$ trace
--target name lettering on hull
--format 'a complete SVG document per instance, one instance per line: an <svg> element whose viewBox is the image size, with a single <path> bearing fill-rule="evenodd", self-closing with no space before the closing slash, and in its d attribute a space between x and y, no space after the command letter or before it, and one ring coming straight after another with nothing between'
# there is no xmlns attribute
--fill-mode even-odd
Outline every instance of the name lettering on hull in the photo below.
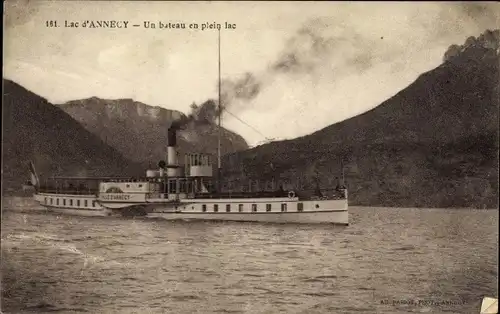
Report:
<svg viewBox="0 0 500 314"><path fill-rule="evenodd" d="M124 195L101 195L100 199L101 198L103 200L117 200L121 201L126 200L130 200L130 195L126 195L126 194Z"/></svg>

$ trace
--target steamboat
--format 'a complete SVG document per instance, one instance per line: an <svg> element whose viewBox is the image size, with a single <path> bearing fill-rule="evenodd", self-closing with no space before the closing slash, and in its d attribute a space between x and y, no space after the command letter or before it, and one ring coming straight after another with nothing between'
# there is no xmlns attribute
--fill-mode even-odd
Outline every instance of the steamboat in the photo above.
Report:
<svg viewBox="0 0 500 314"><path fill-rule="evenodd" d="M48 178L42 185L32 162L30 164L31 182L35 189L34 198L41 205L54 212L90 216L143 216L170 219L187 219L245 221L287 223L331 223L348 225L348 204L347 189L342 186L325 191L317 190L315 194L285 189L281 187L275 190L238 192L221 190L213 176L214 168L211 155L199 153L186 153L184 165L179 164L176 148L176 129L172 127L168 131L167 162L159 161L157 170L147 170L145 177L139 178L58 177Z"/></svg>
<svg viewBox="0 0 500 314"><path fill-rule="evenodd" d="M265 191L225 191L221 187L221 160L220 145L222 108L220 102L220 31L219 33L219 81L218 124L219 128L217 177L213 175L215 167L210 154L196 153L187 153L181 166L177 149L177 132L183 124L175 121L168 130L166 161L159 161L157 169L148 169L145 176L136 178L102 177L60 177L46 178L43 183L38 176L32 161L29 165L31 179L29 183L35 188L34 199L49 211L60 213L90 216L143 216L167 219L237 221L282 223L330 223L348 225L348 200L347 189L340 182L336 188L322 191L318 188L313 194L290 189L286 190L282 187Z"/></svg>

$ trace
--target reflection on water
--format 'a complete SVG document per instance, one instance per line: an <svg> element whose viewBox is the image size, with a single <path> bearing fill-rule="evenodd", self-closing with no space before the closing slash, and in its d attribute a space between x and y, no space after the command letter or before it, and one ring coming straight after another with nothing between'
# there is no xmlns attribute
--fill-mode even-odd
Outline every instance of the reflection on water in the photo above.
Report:
<svg viewBox="0 0 500 314"><path fill-rule="evenodd" d="M7 313L81 312L98 313L413 313L478 313L483 295L497 297L498 210L352 208L350 227L216 222L173 222L149 219L90 218L37 213L28 200L12 199L5 203L2 221L2 310Z"/></svg>

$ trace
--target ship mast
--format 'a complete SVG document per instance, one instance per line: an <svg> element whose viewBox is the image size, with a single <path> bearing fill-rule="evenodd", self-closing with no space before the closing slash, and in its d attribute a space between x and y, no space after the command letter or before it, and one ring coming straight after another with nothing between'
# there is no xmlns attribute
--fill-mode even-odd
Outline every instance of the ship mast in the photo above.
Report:
<svg viewBox="0 0 500 314"><path fill-rule="evenodd" d="M221 131L222 133L221 124L222 109L221 102L221 58L220 35L220 28L218 31L218 171L217 176L218 188L217 186L218 192L220 192L221 170Z"/></svg>

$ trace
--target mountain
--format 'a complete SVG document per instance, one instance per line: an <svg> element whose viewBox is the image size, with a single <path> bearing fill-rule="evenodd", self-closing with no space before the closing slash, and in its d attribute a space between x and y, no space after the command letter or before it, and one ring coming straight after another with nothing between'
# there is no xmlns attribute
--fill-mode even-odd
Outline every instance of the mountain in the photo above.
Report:
<svg viewBox="0 0 500 314"><path fill-rule="evenodd" d="M93 97L88 99L71 101L59 106L63 110L83 125L86 129L99 137L105 142L132 160L140 163L147 167L151 164L154 168L160 160L166 160L167 130L172 122L186 117L183 113L158 107L154 107L129 99L106 100ZM198 123L194 120L178 132L178 151L182 155L187 152L202 152L216 155L218 143L218 127L213 123ZM242 137L226 129L222 129L221 140L221 152L225 154L247 149L248 145Z"/></svg>
<svg viewBox="0 0 500 314"><path fill-rule="evenodd" d="M3 149L2 156L3 182L4 190L8 192L18 191L23 183L28 180L28 161L33 160L40 177L56 175L63 176L100 175L132 175L139 174L140 169L137 164L130 161L123 156L115 149L107 145L99 138L89 132L62 110L49 102L12 81L3 79Z"/></svg>
<svg viewBox="0 0 500 314"><path fill-rule="evenodd" d="M498 207L498 146L499 64L500 31L487 31L477 38L469 38L463 46L454 45L446 52L443 64L419 77L416 81L377 107L363 114L332 125L314 133L297 139L266 144L247 151L229 155L224 160L224 176L230 180L254 179L279 180L297 187L312 188L316 179L324 186L335 184L335 177L340 175L341 159L344 163L346 183L350 190L351 203L356 205L422 207Z"/></svg>

